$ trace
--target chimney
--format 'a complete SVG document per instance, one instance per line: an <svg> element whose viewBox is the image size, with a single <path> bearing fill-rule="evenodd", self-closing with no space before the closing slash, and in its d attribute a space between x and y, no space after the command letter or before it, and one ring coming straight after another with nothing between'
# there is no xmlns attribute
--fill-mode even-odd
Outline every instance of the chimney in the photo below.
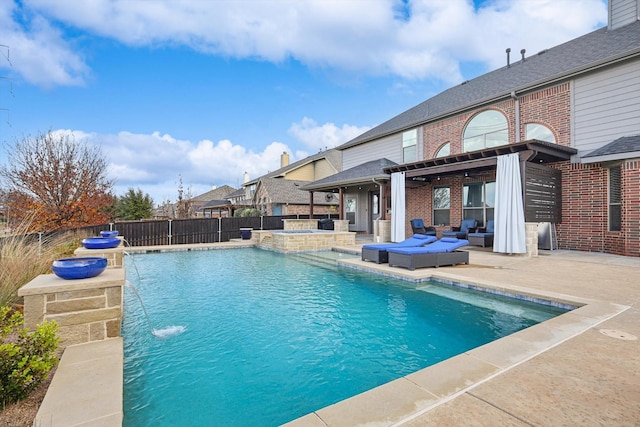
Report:
<svg viewBox="0 0 640 427"><path fill-rule="evenodd" d="M507 59L507 66L509 69L510 65L510 55L511 49L509 48L506 49Z"/></svg>
<svg viewBox="0 0 640 427"><path fill-rule="evenodd" d="M522 62L526 61L525 60L525 57L526 49L521 49L520 53L521 53L522 58Z"/></svg>
<svg viewBox="0 0 640 427"><path fill-rule="evenodd" d="M245 171L244 174L243 183L247 183L249 180L249 176L248 172Z"/></svg>
<svg viewBox="0 0 640 427"><path fill-rule="evenodd" d="M289 156L287 152L283 152L281 156L281 167L284 167L289 165Z"/></svg>

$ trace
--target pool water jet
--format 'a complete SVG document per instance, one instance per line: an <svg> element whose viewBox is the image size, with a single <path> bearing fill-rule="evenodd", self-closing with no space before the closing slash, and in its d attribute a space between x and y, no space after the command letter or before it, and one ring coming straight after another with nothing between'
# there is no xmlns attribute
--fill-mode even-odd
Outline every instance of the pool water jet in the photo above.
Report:
<svg viewBox="0 0 640 427"><path fill-rule="evenodd" d="M139 301L152 334L158 338L165 339L170 337L179 335L186 331L186 327L179 325L173 325L160 329L155 329L152 324L149 316L145 306L141 297L136 287L132 283L127 280L125 282L125 286L129 287L134 293Z"/></svg>
<svg viewBox="0 0 640 427"><path fill-rule="evenodd" d="M160 329L155 329L152 324L144 303L136 287L126 279L125 286L129 287L134 293L140 303L152 334L153 335L158 338L164 339L179 335L186 331L186 327L179 325L173 325ZM137 275L139 284L141 281L140 275L135 260L132 255L131 260ZM130 256L131 254L123 250L123 254ZM126 240L123 241L128 244Z"/></svg>

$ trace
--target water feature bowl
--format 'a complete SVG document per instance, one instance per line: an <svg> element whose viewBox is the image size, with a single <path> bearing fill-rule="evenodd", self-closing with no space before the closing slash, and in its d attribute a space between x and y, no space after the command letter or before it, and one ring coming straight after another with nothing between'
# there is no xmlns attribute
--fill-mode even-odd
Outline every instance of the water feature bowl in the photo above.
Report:
<svg viewBox="0 0 640 427"><path fill-rule="evenodd" d="M117 230L111 230L113 231L106 230L100 232L101 237L117 237L119 233Z"/></svg>
<svg viewBox="0 0 640 427"><path fill-rule="evenodd" d="M82 245L87 249L103 249L114 248L120 245L120 239L116 237L89 237L91 238L86 238L82 240Z"/></svg>
<svg viewBox="0 0 640 427"><path fill-rule="evenodd" d="M52 268L54 274L63 279L70 280L94 277L102 273L107 266L107 259L103 257L78 257L74 258L64 258L53 261Z"/></svg>

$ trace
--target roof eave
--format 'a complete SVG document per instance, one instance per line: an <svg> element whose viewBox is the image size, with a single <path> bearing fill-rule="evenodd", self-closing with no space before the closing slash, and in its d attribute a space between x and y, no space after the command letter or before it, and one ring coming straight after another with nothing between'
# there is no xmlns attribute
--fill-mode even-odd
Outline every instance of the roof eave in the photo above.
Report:
<svg viewBox="0 0 640 427"><path fill-rule="evenodd" d="M600 163L633 159L640 158L640 151L635 151L631 152L628 152L597 156L587 157L581 157L581 163L585 164Z"/></svg>
<svg viewBox="0 0 640 427"><path fill-rule="evenodd" d="M380 175L350 179L337 181L332 182L323 184L309 184L301 187L302 190L311 191L326 191L337 188L342 187L356 185L366 183L373 183L373 181L386 181L390 180L390 174L380 174Z"/></svg>

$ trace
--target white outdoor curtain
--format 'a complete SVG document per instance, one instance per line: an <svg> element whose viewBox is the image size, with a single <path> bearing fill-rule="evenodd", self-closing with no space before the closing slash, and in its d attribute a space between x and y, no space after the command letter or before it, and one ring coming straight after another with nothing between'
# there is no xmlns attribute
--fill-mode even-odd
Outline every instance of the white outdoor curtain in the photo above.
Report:
<svg viewBox="0 0 640 427"><path fill-rule="evenodd" d="M493 248L494 252L507 253L526 253L526 244L524 211L519 156L516 152L512 154L498 156L497 161L494 219L494 243Z"/></svg>
<svg viewBox="0 0 640 427"><path fill-rule="evenodd" d="M391 221L391 242L399 242L405 239L405 172L396 172L391 174L391 206L392 210Z"/></svg>

